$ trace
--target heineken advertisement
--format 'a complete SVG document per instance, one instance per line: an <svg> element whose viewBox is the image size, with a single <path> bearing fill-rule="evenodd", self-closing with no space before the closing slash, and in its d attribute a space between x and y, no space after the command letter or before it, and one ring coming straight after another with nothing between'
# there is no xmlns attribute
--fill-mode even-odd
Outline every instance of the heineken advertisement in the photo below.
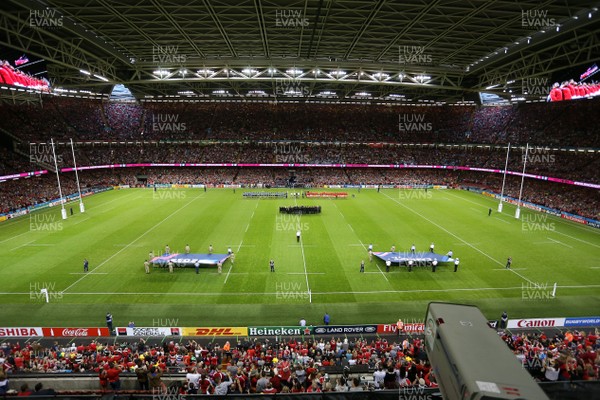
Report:
<svg viewBox="0 0 600 400"><path fill-rule="evenodd" d="M258 326L256 327L248 327L248 332L249 336L292 336L311 335L313 332L313 327L289 326Z"/></svg>

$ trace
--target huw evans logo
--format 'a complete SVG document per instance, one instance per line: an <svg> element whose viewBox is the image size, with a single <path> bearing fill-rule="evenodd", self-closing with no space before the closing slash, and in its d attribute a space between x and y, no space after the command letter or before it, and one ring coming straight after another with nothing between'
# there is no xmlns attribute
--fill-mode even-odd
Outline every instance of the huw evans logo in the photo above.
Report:
<svg viewBox="0 0 600 400"><path fill-rule="evenodd" d="M29 225L30 231L57 232L63 230L63 224L61 219L60 221L55 214L46 213L42 214L29 214Z"/></svg>
<svg viewBox="0 0 600 400"><path fill-rule="evenodd" d="M61 300L63 297L63 292L56 290L56 282L30 282L29 287L29 292L30 300L46 300L46 295L43 290L47 291L49 301L50 300Z"/></svg>
<svg viewBox="0 0 600 400"><path fill-rule="evenodd" d="M308 292L302 289L302 284L295 282L276 282L276 300L308 300L309 296Z"/></svg>
<svg viewBox="0 0 600 400"><path fill-rule="evenodd" d="M310 93L310 89L304 85L302 83L299 79L289 78L275 78L275 96L305 96Z"/></svg>
<svg viewBox="0 0 600 400"><path fill-rule="evenodd" d="M152 327L175 327L179 326L179 319L177 318L153 318L152 321Z"/></svg>
<svg viewBox="0 0 600 400"><path fill-rule="evenodd" d="M548 10L531 9L527 10L522 10L521 15L521 25L524 27L542 28L545 27L553 27L557 26L555 18L548 17Z"/></svg>
<svg viewBox="0 0 600 400"><path fill-rule="evenodd" d="M398 189L398 198L401 200L418 200L431 199L432 195L431 190L421 189Z"/></svg>
<svg viewBox="0 0 600 400"><path fill-rule="evenodd" d="M309 23L308 18L306 18L301 10L293 9L282 9L276 10L275 17L275 23L277 27L292 28L297 28L308 27Z"/></svg>
<svg viewBox="0 0 600 400"><path fill-rule="evenodd" d="M152 388L152 400L184 400L186 397L179 393L178 387L161 387L159 388Z"/></svg>
<svg viewBox="0 0 600 400"><path fill-rule="evenodd" d="M555 163L555 155L550 152L551 151L546 149L533 147L528 149L527 154L527 158L525 155L526 151L522 152L521 162L527 161L528 164L546 165L550 165Z"/></svg>
<svg viewBox="0 0 600 400"><path fill-rule="evenodd" d="M309 163L309 156L305 152L303 147L292 144L276 144L274 147L275 163Z"/></svg>
<svg viewBox="0 0 600 400"><path fill-rule="evenodd" d="M187 56L184 54L180 54L178 45L155 45L152 49L152 62L158 65L173 64L179 64L187 62Z"/></svg>
<svg viewBox="0 0 600 400"><path fill-rule="evenodd" d="M551 232L555 231L555 222L550 221L548 215L535 213L525 213L522 217L522 221L521 223L523 232L545 232L543 231Z"/></svg>
<svg viewBox="0 0 600 400"><path fill-rule="evenodd" d="M398 400L433 400L432 394L426 392L426 388L421 386L408 386L399 388L399 395Z"/></svg>
<svg viewBox="0 0 600 400"><path fill-rule="evenodd" d="M553 294L553 287L546 283L529 282L525 283L525 281L522 285L522 294L521 296L523 301L549 300L554 299Z"/></svg>
<svg viewBox="0 0 600 400"><path fill-rule="evenodd" d="M156 132L184 132L187 128L186 123L180 121L180 117L179 114L164 113L152 114L152 130Z"/></svg>
<svg viewBox="0 0 600 400"><path fill-rule="evenodd" d="M400 132L419 132L432 131L432 122L426 122L426 118L425 114L421 113L403 113L399 115L399 128Z"/></svg>
<svg viewBox="0 0 600 400"><path fill-rule="evenodd" d="M281 214L277 214L275 222L276 222L276 231L309 231L309 222L301 222L301 218L299 215Z"/></svg>
<svg viewBox="0 0 600 400"><path fill-rule="evenodd" d="M29 149L29 157L30 163L43 163L54 164L55 160L54 155L51 144L45 143L39 143L35 144L31 143ZM63 161L62 155L56 155L56 163L60 165Z"/></svg>
<svg viewBox="0 0 600 400"><path fill-rule="evenodd" d="M528 78L522 79L521 84L521 90L523 95L539 96L541 97L546 96L550 93L551 87L550 82L548 77L532 77Z"/></svg>
<svg viewBox="0 0 600 400"><path fill-rule="evenodd" d="M34 9L30 10L29 17L29 27L39 27L48 28L63 27L63 16L59 14L57 10L48 8L44 9Z"/></svg>
<svg viewBox="0 0 600 400"><path fill-rule="evenodd" d="M427 54L424 46L410 46L406 45L399 47L399 60L400 64L431 64L433 60L431 54Z"/></svg>
<svg viewBox="0 0 600 400"><path fill-rule="evenodd" d="M185 190L167 189L157 189L153 191L152 200L184 200L187 198L187 194Z"/></svg>

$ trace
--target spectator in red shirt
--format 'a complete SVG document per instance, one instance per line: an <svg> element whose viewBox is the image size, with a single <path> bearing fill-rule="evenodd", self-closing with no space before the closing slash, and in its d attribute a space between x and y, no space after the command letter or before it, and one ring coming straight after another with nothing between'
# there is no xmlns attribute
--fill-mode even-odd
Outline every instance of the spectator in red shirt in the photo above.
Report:
<svg viewBox="0 0 600 400"><path fill-rule="evenodd" d="M558 82L557 82L555 83L554 83L550 92L549 97L550 101L554 102L563 100L563 95Z"/></svg>
<svg viewBox="0 0 600 400"><path fill-rule="evenodd" d="M107 370L103 368L102 368L99 373L99 381L101 390L105 391L106 390L108 389L108 381Z"/></svg>
<svg viewBox="0 0 600 400"><path fill-rule="evenodd" d="M29 388L27 383L22 384L20 390L17 395L17 396L22 397L20 396L26 397L24 396L29 396L33 393Z"/></svg>
<svg viewBox="0 0 600 400"><path fill-rule="evenodd" d="M109 385L110 385L111 389L116 391L120 390L121 385L120 376L119 376L122 371L122 370L116 363L112 362L109 369L105 372L107 372L107 377Z"/></svg>

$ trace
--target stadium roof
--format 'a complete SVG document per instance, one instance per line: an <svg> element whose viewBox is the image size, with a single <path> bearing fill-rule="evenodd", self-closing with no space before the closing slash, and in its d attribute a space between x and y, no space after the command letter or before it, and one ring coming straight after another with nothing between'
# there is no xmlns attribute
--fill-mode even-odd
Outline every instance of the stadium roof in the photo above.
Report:
<svg viewBox="0 0 600 400"><path fill-rule="evenodd" d="M464 1L438 0L284 0L280 1L250 0L220 1L200 0L4 0L0 4L0 46L46 60L49 79L55 86L106 93L117 83L124 84L138 99L213 98L394 101L477 101L480 91L494 92L505 97L524 94L539 99L543 93L532 93L530 86L548 86L555 80L579 77L600 56L600 1L535 0L513 1L468 0Z"/></svg>

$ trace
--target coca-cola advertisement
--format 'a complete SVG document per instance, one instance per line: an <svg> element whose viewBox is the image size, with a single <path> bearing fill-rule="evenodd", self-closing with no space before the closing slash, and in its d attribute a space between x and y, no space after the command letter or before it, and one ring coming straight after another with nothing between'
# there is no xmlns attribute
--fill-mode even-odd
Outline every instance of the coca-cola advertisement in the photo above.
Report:
<svg viewBox="0 0 600 400"><path fill-rule="evenodd" d="M43 328L44 336L53 337L97 337L110 336L109 328L93 327L52 327L48 328Z"/></svg>

